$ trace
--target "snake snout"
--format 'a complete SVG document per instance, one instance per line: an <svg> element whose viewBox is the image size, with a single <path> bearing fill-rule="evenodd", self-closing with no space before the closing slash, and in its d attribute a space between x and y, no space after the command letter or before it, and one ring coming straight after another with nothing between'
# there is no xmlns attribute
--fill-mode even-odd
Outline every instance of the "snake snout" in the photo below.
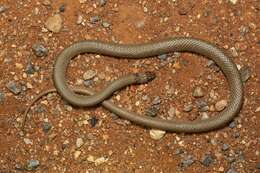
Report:
<svg viewBox="0 0 260 173"><path fill-rule="evenodd" d="M156 74L154 72L146 71L148 72L141 73L137 73L136 75L137 83L139 84L143 84L148 82L151 81L156 78Z"/></svg>

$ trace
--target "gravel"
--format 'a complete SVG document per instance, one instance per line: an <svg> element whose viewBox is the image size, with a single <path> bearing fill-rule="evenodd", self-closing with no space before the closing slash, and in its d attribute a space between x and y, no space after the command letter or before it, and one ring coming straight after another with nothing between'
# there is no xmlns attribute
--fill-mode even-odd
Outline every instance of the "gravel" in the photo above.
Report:
<svg viewBox="0 0 260 173"><path fill-rule="evenodd" d="M193 97L198 98L203 97L204 96L203 89L200 87L195 87L193 90L193 94L192 92Z"/></svg>
<svg viewBox="0 0 260 173"><path fill-rule="evenodd" d="M6 86L10 92L11 91L13 94L17 95L21 93L21 85L16 83L17 82L11 81L7 83Z"/></svg>
<svg viewBox="0 0 260 173"><path fill-rule="evenodd" d="M213 156L210 154L205 154L202 159L201 162L201 164L208 167L214 160L213 161Z"/></svg>
<svg viewBox="0 0 260 173"><path fill-rule="evenodd" d="M26 169L29 171L33 171L33 170L37 169L37 168L40 164L41 163L37 160L28 160L26 165Z"/></svg>
<svg viewBox="0 0 260 173"><path fill-rule="evenodd" d="M52 127L52 125L48 122L43 122L42 127L43 132L48 133L48 132Z"/></svg>
<svg viewBox="0 0 260 173"><path fill-rule="evenodd" d="M215 105L215 109L218 111L222 111L227 105L227 100L222 100L218 101Z"/></svg>
<svg viewBox="0 0 260 173"><path fill-rule="evenodd" d="M40 57L47 56L48 52L48 49L43 46L42 44L38 43L34 44L33 43L32 49L34 53L37 57Z"/></svg>

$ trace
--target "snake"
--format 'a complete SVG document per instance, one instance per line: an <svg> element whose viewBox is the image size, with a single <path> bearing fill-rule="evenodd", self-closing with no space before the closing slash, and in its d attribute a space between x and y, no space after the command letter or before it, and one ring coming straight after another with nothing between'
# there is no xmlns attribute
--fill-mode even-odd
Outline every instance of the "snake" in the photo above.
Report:
<svg viewBox="0 0 260 173"><path fill-rule="evenodd" d="M94 40L85 40L74 43L61 51L55 62L53 72L53 79L55 88L45 92L35 99L33 102L49 92L57 92L62 98L72 105L80 107L89 107L97 105L101 105L113 113L138 125L148 128L163 130L168 132L185 133L198 133L210 131L225 127L229 123L238 115L243 103L243 85L240 74L235 63L228 56L224 51L211 43L197 38L183 37L173 37L168 39L136 44L123 44ZM187 52L201 55L215 62L226 78L230 91L228 104L227 104L226 108L214 116L206 119L188 121L177 119L169 120L141 115L118 106L109 100L112 94L121 89L129 85L136 84L140 84L152 81L155 77L155 72L149 72L130 74L113 81L100 91L95 93L91 88L81 89L70 88L66 80L66 73L70 62L76 55L87 53L98 54L111 57L118 58L139 59L153 57L158 55L171 53L172 52ZM29 107L26 111L26 115L29 111Z"/></svg>

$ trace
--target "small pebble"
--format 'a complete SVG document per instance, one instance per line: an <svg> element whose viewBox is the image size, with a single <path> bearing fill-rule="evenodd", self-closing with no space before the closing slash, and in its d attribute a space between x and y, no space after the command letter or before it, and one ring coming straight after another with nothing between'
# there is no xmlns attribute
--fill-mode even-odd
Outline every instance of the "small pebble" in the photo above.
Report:
<svg viewBox="0 0 260 173"><path fill-rule="evenodd" d="M156 96L152 102L152 105L157 105L161 103L161 100L159 96Z"/></svg>
<svg viewBox="0 0 260 173"><path fill-rule="evenodd" d="M260 112L260 106L256 108L255 112Z"/></svg>
<svg viewBox="0 0 260 173"><path fill-rule="evenodd" d="M99 16L93 16L91 17L90 18L90 23L93 24L97 23L99 20L100 22L100 20Z"/></svg>
<svg viewBox="0 0 260 173"><path fill-rule="evenodd" d="M197 100L196 102L196 106L197 106L199 112L205 112L209 110L209 107L205 101L201 100Z"/></svg>
<svg viewBox="0 0 260 173"><path fill-rule="evenodd" d="M32 49L34 53L37 57L42 57L47 55L48 53L48 49L43 46L42 44L36 43L37 44L33 44Z"/></svg>
<svg viewBox="0 0 260 173"><path fill-rule="evenodd" d="M234 6L236 4L238 0L229 0Z"/></svg>
<svg viewBox="0 0 260 173"><path fill-rule="evenodd" d="M92 85L93 84L93 80L84 80L83 83L86 87L88 87Z"/></svg>
<svg viewBox="0 0 260 173"><path fill-rule="evenodd" d="M161 130L151 129L150 132L149 132L152 139L157 140L161 139L165 134L166 132Z"/></svg>
<svg viewBox="0 0 260 173"><path fill-rule="evenodd" d="M25 169L23 165L19 163L16 163L15 166L15 170L22 171Z"/></svg>
<svg viewBox="0 0 260 173"><path fill-rule="evenodd" d="M52 127L52 125L48 122L43 122L42 129L46 134Z"/></svg>
<svg viewBox="0 0 260 173"><path fill-rule="evenodd" d="M76 141L76 147L79 148L84 144L84 142L82 138L77 138Z"/></svg>
<svg viewBox="0 0 260 173"><path fill-rule="evenodd" d="M108 0L99 0L99 5L102 7L106 5L107 1Z"/></svg>
<svg viewBox="0 0 260 173"><path fill-rule="evenodd" d="M10 91L14 94L17 95L21 93L21 85L14 82L15 81L10 81L10 82L6 84L6 86L9 90Z"/></svg>
<svg viewBox="0 0 260 173"><path fill-rule="evenodd" d="M208 114L205 112L203 112L202 115L201 119L204 120L209 118Z"/></svg>
<svg viewBox="0 0 260 173"><path fill-rule="evenodd" d="M155 117L156 117L158 112L159 112L159 106L157 105L153 105L149 107L148 107L145 112L146 116Z"/></svg>
<svg viewBox="0 0 260 173"><path fill-rule="evenodd" d="M168 111L168 115L171 117L177 116L177 118L180 114L180 113L175 107L171 107Z"/></svg>
<svg viewBox="0 0 260 173"><path fill-rule="evenodd" d="M37 168L40 164L41 163L37 160L28 160L26 165L26 169L29 171L33 171L33 170L37 169Z"/></svg>
<svg viewBox="0 0 260 173"><path fill-rule="evenodd" d="M237 173L237 171L235 169L231 168L229 169L224 173Z"/></svg>
<svg viewBox="0 0 260 173"><path fill-rule="evenodd" d="M91 127L95 127L98 121L98 119L94 116L92 117L88 120L91 126Z"/></svg>
<svg viewBox="0 0 260 173"><path fill-rule="evenodd" d="M239 138L240 137L240 133L238 132L236 132L231 135L235 138Z"/></svg>
<svg viewBox="0 0 260 173"><path fill-rule="evenodd" d="M65 12L65 4L62 4L59 8L60 13L61 12Z"/></svg>
<svg viewBox="0 0 260 173"><path fill-rule="evenodd" d="M222 111L227 105L227 100L222 100L218 101L215 105L215 109L218 111Z"/></svg>
<svg viewBox="0 0 260 173"><path fill-rule="evenodd" d="M233 121L229 124L229 128L233 129L234 128L236 127L236 123L237 122Z"/></svg>
<svg viewBox="0 0 260 173"><path fill-rule="evenodd" d="M34 74L36 70L34 66L32 65L34 64L28 63L26 66L25 70L26 74Z"/></svg>
<svg viewBox="0 0 260 173"><path fill-rule="evenodd" d="M223 144L221 149L223 150L221 151L227 151L229 149L229 145L224 143L225 144Z"/></svg>
<svg viewBox="0 0 260 173"><path fill-rule="evenodd" d="M83 20L83 16L79 14L77 19L76 24L80 25L81 23L82 25Z"/></svg>
<svg viewBox="0 0 260 173"><path fill-rule="evenodd" d="M249 67L248 66L244 66L239 70L241 77L242 81L245 82L249 80L247 79L249 79L251 75L251 71Z"/></svg>
<svg viewBox="0 0 260 173"><path fill-rule="evenodd" d="M78 151L78 150L74 152L74 159L78 159L81 154L81 151Z"/></svg>
<svg viewBox="0 0 260 173"><path fill-rule="evenodd" d="M62 27L62 19L60 14L56 14L53 16L49 17L45 23L45 27L50 31L54 33L57 33L61 31Z"/></svg>
<svg viewBox="0 0 260 173"><path fill-rule="evenodd" d="M159 55L158 57L161 61L165 61L167 58L167 54L161 54L163 55Z"/></svg>
<svg viewBox="0 0 260 173"><path fill-rule="evenodd" d="M193 90L193 94L192 92L193 97L198 98L205 96L204 95L203 91L201 87L195 87Z"/></svg>
<svg viewBox="0 0 260 173"><path fill-rule="evenodd" d="M0 5L0 14L6 11L7 7L3 5Z"/></svg>
<svg viewBox="0 0 260 173"><path fill-rule="evenodd" d="M83 74L83 78L84 80L88 80L92 79L96 76L96 72L93 70L89 70L87 71Z"/></svg>
<svg viewBox="0 0 260 173"><path fill-rule="evenodd" d="M213 161L213 158L211 154L205 154L202 159L201 162L201 164L208 167Z"/></svg>
<svg viewBox="0 0 260 173"><path fill-rule="evenodd" d="M102 26L105 28L109 28L110 26L111 25L107 22L102 22Z"/></svg>
<svg viewBox="0 0 260 173"><path fill-rule="evenodd" d="M184 105L183 111L186 112L191 112L193 108L193 105L191 104L186 104L188 105Z"/></svg>
<svg viewBox="0 0 260 173"><path fill-rule="evenodd" d="M190 155L186 156L181 160L181 166L183 167L187 167L193 164L194 162L193 157Z"/></svg>

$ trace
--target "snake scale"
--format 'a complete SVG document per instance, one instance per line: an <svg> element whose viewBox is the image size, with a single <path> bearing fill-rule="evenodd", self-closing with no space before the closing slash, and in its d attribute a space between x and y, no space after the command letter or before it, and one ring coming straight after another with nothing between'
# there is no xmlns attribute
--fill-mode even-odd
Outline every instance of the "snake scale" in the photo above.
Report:
<svg viewBox="0 0 260 173"><path fill-rule="evenodd" d="M29 106L29 107L37 100L44 95L50 92L58 92L64 100L75 106L86 107L92 106L100 104L110 111L123 118L142 126L173 132L194 133L205 132L217 129L223 127L233 119L239 112L243 102L243 86L239 72L236 66L228 56L220 49L208 42L199 39L183 37L177 37L143 44L121 44L89 40L77 42L64 49L58 56L54 65L54 71L53 76L55 89L51 89L45 92L35 99L33 101ZM107 100L114 92L131 84L136 84L145 83L154 79L155 78L155 74L151 72L132 74L119 78L108 85L103 90L96 93L89 89L70 89L66 81L66 74L67 68L71 59L76 56L83 53L90 53L99 54L112 57L134 59L147 58L163 54L169 53L172 52L186 52L195 53L206 57L214 61L222 71L227 79L230 90L230 95L228 104L226 108L215 116L207 119L190 121L176 120L165 120L163 119L139 115L117 106L112 102ZM30 109L28 108L25 113L26 115Z"/></svg>

